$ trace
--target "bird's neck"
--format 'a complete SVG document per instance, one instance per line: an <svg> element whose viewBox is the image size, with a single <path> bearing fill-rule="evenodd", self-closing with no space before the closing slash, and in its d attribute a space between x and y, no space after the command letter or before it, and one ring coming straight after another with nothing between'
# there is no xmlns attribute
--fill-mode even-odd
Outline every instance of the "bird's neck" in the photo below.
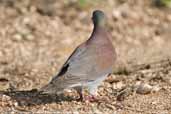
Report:
<svg viewBox="0 0 171 114"><path fill-rule="evenodd" d="M107 35L107 31L105 26L97 25L98 26L94 26L92 36L96 36L98 38L106 38L102 36L106 36Z"/></svg>
<svg viewBox="0 0 171 114"><path fill-rule="evenodd" d="M100 29L105 29L105 24L103 23L94 23L94 31Z"/></svg>
<svg viewBox="0 0 171 114"><path fill-rule="evenodd" d="M105 27L103 26L94 26L93 31L89 40L87 41L90 43L100 43L101 44L102 43L103 44L110 41L109 40L108 37L109 39L108 33Z"/></svg>
<svg viewBox="0 0 171 114"><path fill-rule="evenodd" d="M96 34L101 34L101 33L106 31L104 26L98 25L94 25L93 31L92 35L94 36Z"/></svg>

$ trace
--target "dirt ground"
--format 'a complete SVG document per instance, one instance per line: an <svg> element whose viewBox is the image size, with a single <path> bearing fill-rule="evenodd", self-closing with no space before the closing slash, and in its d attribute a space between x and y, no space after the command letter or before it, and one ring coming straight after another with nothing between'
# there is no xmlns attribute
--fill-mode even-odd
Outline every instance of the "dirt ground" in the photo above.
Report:
<svg viewBox="0 0 171 114"><path fill-rule="evenodd" d="M154 5L151 0L86 0L69 0L71 1L61 0L0 0L0 113L52 113L83 114L87 113L108 114L171 114L171 37L171 8L159 8ZM93 25L90 18L94 9L100 9L104 11L107 16L108 20L107 26L113 37L113 43L116 48L118 59L114 72L99 88L99 93L105 100L94 102L83 102L71 99L67 97L63 98L51 95L44 95L38 94L36 90L47 84L50 80L58 71L62 65L75 48L77 46L88 38L91 34Z"/></svg>

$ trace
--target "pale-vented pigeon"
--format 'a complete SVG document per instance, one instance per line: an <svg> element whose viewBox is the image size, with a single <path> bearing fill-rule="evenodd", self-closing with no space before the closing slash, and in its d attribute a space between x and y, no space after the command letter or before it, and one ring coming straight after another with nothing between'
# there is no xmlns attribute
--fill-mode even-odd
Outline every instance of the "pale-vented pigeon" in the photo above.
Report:
<svg viewBox="0 0 171 114"><path fill-rule="evenodd" d="M113 65L115 64L116 58L116 53L111 41L112 38L110 33L106 30L106 18L103 12L99 10L95 10L93 13L92 19L94 24L94 28L92 33L89 39L77 47L75 50L67 60L62 67L59 73L54 77L52 79L49 84L48 84L39 90L43 92L43 93L56 94L60 93L65 89L70 88L81 87L87 87L90 94L90 95L95 96L97 92L98 87L101 83L112 71Z"/></svg>

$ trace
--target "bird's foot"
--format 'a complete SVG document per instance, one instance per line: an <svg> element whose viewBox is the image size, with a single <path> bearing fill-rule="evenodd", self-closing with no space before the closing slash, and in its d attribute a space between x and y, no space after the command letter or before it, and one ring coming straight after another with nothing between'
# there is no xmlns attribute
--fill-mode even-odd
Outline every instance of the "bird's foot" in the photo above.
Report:
<svg viewBox="0 0 171 114"><path fill-rule="evenodd" d="M83 101L88 102L86 101L91 102L95 102L99 101L99 100L98 96L94 95L87 95L89 96L84 96L83 99Z"/></svg>
<svg viewBox="0 0 171 114"><path fill-rule="evenodd" d="M98 95L98 94L99 93L95 92L92 94L86 91L80 91L82 92L78 91L79 96L79 100L78 98L77 101L88 102L105 102L110 100L107 98L108 97Z"/></svg>
<svg viewBox="0 0 171 114"><path fill-rule="evenodd" d="M94 102L98 101L98 96L96 95L85 95L82 93L81 93L79 98L78 101L89 102Z"/></svg>
<svg viewBox="0 0 171 114"><path fill-rule="evenodd" d="M85 96L83 99L84 102L99 102L97 103L106 102L110 102L110 99L108 97L95 95L88 95L90 96Z"/></svg>

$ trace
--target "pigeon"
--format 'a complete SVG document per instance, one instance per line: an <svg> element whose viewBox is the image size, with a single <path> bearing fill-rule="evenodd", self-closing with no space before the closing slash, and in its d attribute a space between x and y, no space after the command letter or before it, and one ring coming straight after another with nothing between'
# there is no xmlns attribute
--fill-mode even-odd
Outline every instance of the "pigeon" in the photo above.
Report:
<svg viewBox="0 0 171 114"><path fill-rule="evenodd" d="M111 41L112 37L110 33L106 30L106 17L102 10L95 10L92 15L92 19L94 26L93 31L89 39L85 41L85 42L79 45L73 52L64 64L57 75L55 75L49 83L40 89L43 93L52 94L57 94L62 93L64 89L73 88L79 88L78 92L82 95L83 88L85 88L86 87L90 95L90 96L94 97L98 95L97 94L98 87L103 81L106 77L112 73L114 64L115 64L116 60L116 52L114 47Z"/></svg>

